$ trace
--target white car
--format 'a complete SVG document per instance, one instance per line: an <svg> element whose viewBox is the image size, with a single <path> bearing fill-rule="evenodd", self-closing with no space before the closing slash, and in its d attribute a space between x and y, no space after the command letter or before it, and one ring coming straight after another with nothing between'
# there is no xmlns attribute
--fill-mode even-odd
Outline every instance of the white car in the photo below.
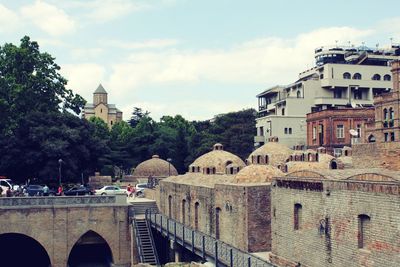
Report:
<svg viewBox="0 0 400 267"><path fill-rule="evenodd" d="M126 190L119 188L121 187L115 186L104 186L103 188L96 190L95 191L95 195L126 195Z"/></svg>

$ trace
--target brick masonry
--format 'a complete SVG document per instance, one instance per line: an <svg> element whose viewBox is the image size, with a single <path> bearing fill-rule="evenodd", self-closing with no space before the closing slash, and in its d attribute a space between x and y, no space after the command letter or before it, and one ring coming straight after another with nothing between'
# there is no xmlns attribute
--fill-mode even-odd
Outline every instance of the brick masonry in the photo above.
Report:
<svg viewBox="0 0 400 267"><path fill-rule="evenodd" d="M322 191L315 186L314 190L296 189L289 186L281 187L276 184L272 188L273 209L272 218L272 255L271 260L280 266L344 266L348 267L355 266L380 266L391 267L400 266L400 205L399 190L400 184L396 182L337 181L331 180L322 180L323 187ZM365 237L366 243L364 248L358 249L359 217L362 213L370 217L370 222ZM301 214L299 221L299 230L294 230L294 207L297 203L302 205ZM310 182L306 178L299 181ZM297 184L300 178L296 178Z"/></svg>

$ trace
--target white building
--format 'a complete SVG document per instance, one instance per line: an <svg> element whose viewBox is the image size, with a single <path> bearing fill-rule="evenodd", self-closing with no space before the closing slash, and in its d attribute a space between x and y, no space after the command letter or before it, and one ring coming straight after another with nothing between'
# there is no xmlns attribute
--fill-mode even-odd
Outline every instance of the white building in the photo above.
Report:
<svg viewBox="0 0 400 267"><path fill-rule="evenodd" d="M257 133L255 137L255 146L259 146L267 142L269 137L278 137L279 142L291 147L297 145L306 145L306 114L315 111L342 107L373 106L373 96L390 90L392 86L390 67L388 62L395 59L400 59L400 46L394 45L389 49L381 50L364 47L355 48L351 47L341 47L321 48L315 49L316 66L299 74L299 78L295 83L285 86L276 86L268 89L257 95L259 109L256 121Z"/></svg>

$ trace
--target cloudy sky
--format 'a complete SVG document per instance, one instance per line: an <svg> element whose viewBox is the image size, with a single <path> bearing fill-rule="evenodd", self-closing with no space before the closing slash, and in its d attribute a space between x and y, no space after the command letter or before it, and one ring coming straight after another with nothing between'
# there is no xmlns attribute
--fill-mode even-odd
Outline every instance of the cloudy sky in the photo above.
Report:
<svg viewBox="0 0 400 267"><path fill-rule="evenodd" d="M314 65L313 51L317 47L337 44L344 45L348 44L386 47L392 42L400 44L400 20L398 0L384 0L376 2L361 0L332 1L260 0L92 0L81 1L75 0L12 1L0 0L0 44L11 42L17 44L24 34L39 42L41 49L53 55L60 66L62 74L69 80L68 86L91 103L93 92L100 82L109 93L109 103L115 103L124 113L124 119L128 120L133 107L140 107L151 112L151 116L157 120L160 116L180 114L190 120L211 119L214 115L256 106L256 94L273 85L290 83L296 80L298 73Z"/></svg>

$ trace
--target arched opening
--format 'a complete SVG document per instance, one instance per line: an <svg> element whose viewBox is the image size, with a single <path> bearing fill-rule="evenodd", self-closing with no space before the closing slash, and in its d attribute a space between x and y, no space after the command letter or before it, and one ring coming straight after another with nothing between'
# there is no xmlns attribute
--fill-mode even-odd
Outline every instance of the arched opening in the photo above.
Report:
<svg viewBox="0 0 400 267"><path fill-rule="evenodd" d="M372 80L381 80L381 76L379 74L375 74L372 76Z"/></svg>
<svg viewBox="0 0 400 267"><path fill-rule="evenodd" d="M356 73L353 75L353 79L357 80L361 80L362 77L360 73Z"/></svg>
<svg viewBox="0 0 400 267"><path fill-rule="evenodd" d="M391 81L391 76L387 74L385 75L384 76L384 81Z"/></svg>
<svg viewBox="0 0 400 267"><path fill-rule="evenodd" d="M111 266L112 262L113 262L111 249L105 239L95 232L93 231L89 231L82 235L79 239L75 244L72 249L69 256L68 261L68 266L71 267L88 266L107 267Z"/></svg>
<svg viewBox="0 0 400 267"><path fill-rule="evenodd" d="M168 215L171 219L172 217L172 198L171 194L168 198Z"/></svg>
<svg viewBox="0 0 400 267"><path fill-rule="evenodd" d="M1 256L0 266L30 266L47 267L51 266L50 259L45 249L39 242L32 238L23 234L13 233L0 234L0 249L2 257Z"/></svg>
<svg viewBox="0 0 400 267"><path fill-rule="evenodd" d="M269 158L267 154L265 157L265 164L269 164Z"/></svg>
<svg viewBox="0 0 400 267"><path fill-rule="evenodd" d="M337 169L337 162L334 160L332 160L330 164L330 169Z"/></svg>
<svg viewBox="0 0 400 267"><path fill-rule="evenodd" d="M196 202L195 205L195 211L194 218L195 230L198 230L198 226L199 212L199 204L200 206L199 202Z"/></svg>
<svg viewBox="0 0 400 267"><path fill-rule="evenodd" d="M294 206L294 230L299 230L300 228L302 217L302 205L298 203L297 202Z"/></svg>
<svg viewBox="0 0 400 267"><path fill-rule="evenodd" d="M343 79L350 79L351 78L351 74L347 72L346 72L344 73L343 74Z"/></svg>
<svg viewBox="0 0 400 267"><path fill-rule="evenodd" d="M283 117L285 114L285 108L282 108L282 112L281 110L282 114Z"/></svg>
<svg viewBox="0 0 400 267"><path fill-rule="evenodd" d="M368 138L368 142L370 143L374 143L376 140L374 135L370 135Z"/></svg>
<svg viewBox="0 0 400 267"><path fill-rule="evenodd" d="M315 161L318 162L319 160L319 153L316 153L315 156Z"/></svg>
<svg viewBox="0 0 400 267"><path fill-rule="evenodd" d="M261 164L262 162L261 163L262 159L262 157L263 156L259 155L257 157L257 164Z"/></svg>
<svg viewBox="0 0 400 267"><path fill-rule="evenodd" d="M364 214L360 214L358 217L358 248L366 248L367 245L370 238L369 236L370 234L370 218L369 216Z"/></svg>
<svg viewBox="0 0 400 267"><path fill-rule="evenodd" d="M214 166L212 169L212 174L215 174L216 172L216 168Z"/></svg>
<svg viewBox="0 0 400 267"><path fill-rule="evenodd" d="M182 201L182 224L185 224L186 214L186 209L185 211L186 205L186 201L184 198Z"/></svg>
<svg viewBox="0 0 400 267"><path fill-rule="evenodd" d="M216 239L219 239L220 237L220 214L221 210L218 206L218 208L216 208L215 217L215 233Z"/></svg>
<svg viewBox="0 0 400 267"><path fill-rule="evenodd" d="M301 93L298 89L297 94L297 98L301 98Z"/></svg>
<svg viewBox="0 0 400 267"><path fill-rule="evenodd" d="M308 155L308 161L311 162L312 160L312 155L310 152Z"/></svg>

